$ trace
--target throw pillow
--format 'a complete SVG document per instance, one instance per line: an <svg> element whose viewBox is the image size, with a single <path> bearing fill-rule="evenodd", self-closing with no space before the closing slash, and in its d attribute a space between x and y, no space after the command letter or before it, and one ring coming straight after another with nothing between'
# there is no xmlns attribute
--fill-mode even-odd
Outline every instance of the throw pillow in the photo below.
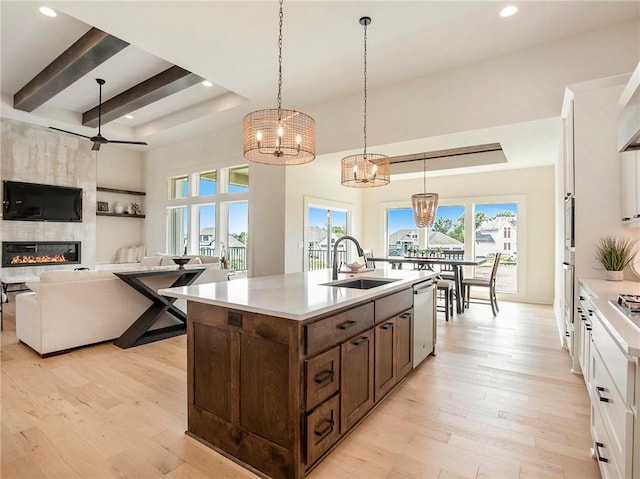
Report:
<svg viewBox="0 0 640 479"><path fill-rule="evenodd" d="M127 257L128 247L121 247L120 249L119 247L117 254L116 263L123 263L127 262Z"/></svg>
<svg viewBox="0 0 640 479"><path fill-rule="evenodd" d="M158 255L157 256L153 256L149 257L146 256L141 259L141 266L149 267L153 267L160 266L161 264L162 257Z"/></svg>
<svg viewBox="0 0 640 479"><path fill-rule="evenodd" d="M146 253L146 247L143 245L141 245L137 247L136 260L136 262L141 262Z"/></svg>
<svg viewBox="0 0 640 479"><path fill-rule="evenodd" d="M194 257L190 259L187 264L202 264L202 259L201 261L200 257Z"/></svg>

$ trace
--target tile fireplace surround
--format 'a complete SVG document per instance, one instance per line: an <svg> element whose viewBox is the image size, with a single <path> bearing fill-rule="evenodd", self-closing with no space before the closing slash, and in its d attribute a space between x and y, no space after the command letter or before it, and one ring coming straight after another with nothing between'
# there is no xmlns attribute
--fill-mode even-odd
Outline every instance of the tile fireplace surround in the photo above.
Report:
<svg viewBox="0 0 640 479"><path fill-rule="evenodd" d="M20 241L16 242L6 241L2 241L2 268L21 267L56 265L79 264L81 261L81 242L71 241Z"/></svg>

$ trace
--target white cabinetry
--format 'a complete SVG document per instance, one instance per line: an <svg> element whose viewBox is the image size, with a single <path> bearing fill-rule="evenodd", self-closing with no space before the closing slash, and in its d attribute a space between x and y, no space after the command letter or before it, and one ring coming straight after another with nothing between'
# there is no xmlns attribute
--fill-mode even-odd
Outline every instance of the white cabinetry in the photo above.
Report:
<svg viewBox="0 0 640 479"><path fill-rule="evenodd" d="M608 293L600 297L591 292L593 286L586 287L582 279L580 290L580 311L590 343L583 351L584 358L588 360L583 371L591 402L591 413L592 455L598 462L603 479L640 479L640 422L638 407L640 403L640 374L636 347L630 348L625 340L627 334L616 328L615 324L624 324L623 318L607 303L606 297L613 297ZM637 290L638 286L631 286L631 294ZM599 286L597 280L586 280Z"/></svg>
<svg viewBox="0 0 640 479"><path fill-rule="evenodd" d="M621 154L621 180L622 202L622 221L625 226L632 227L640 227L640 153L636 152L625 152Z"/></svg>

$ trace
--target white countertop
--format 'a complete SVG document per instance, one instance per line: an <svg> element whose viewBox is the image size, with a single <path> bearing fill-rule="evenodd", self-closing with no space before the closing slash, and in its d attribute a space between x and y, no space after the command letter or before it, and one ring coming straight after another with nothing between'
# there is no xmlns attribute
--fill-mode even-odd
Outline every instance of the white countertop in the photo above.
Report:
<svg viewBox="0 0 640 479"><path fill-rule="evenodd" d="M436 273L429 271L379 269L362 273L338 273L338 280L357 278L391 278L397 281L367 290L326 286L321 283L331 282L331 269L243 279L236 279L228 281L162 289L158 291L161 295L192 301L296 320L303 320L408 287L415 283L434 277Z"/></svg>
<svg viewBox="0 0 640 479"><path fill-rule="evenodd" d="M632 323L617 309L609 303L609 300L616 301L619 294L629 294L640 295L640 282L632 281L608 281L600 279L580 279L580 283L587 289L590 294L592 302L605 321L604 326L624 352L632 356L640 356L640 329Z"/></svg>

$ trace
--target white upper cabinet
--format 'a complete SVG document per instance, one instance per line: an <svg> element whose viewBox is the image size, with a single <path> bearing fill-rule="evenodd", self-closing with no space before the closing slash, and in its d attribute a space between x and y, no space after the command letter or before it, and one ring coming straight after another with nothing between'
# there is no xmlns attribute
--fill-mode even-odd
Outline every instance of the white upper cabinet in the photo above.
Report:
<svg viewBox="0 0 640 479"><path fill-rule="evenodd" d="M621 154L621 180L622 202L622 221L625 226L634 227L640 227L640 153L636 152L626 152Z"/></svg>

